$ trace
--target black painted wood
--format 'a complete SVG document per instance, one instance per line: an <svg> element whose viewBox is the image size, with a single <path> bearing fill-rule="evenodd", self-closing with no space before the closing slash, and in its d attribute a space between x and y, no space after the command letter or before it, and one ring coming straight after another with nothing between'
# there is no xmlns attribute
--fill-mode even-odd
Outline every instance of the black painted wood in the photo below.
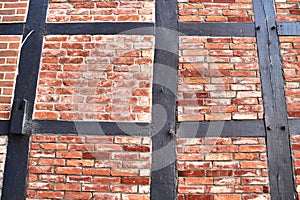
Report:
<svg viewBox="0 0 300 200"><path fill-rule="evenodd" d="M25 199L26 187L26 180L28 164L29 139L29 136L25 136L15 135L10 134L8 137L7 158L6 158L4 174L2 193L1 200L16 200Z"/></svg>
<svg viewBox="0 0 300 200"><path fill-rule="evenodd" d="M289 131L291 135L300 135L300 119L289 119L288 121L289 127Z"/></svg>
<svg viewBox="0 0 300 200"><path fill-rule="evenodd" d="M23 35L23 41L28 36L22 47L20 54L19 69L18 75L16 81L14 100L11 119L9 135L9 140L5 165L2 195L1 200L16 200L25 199L26 183L28 158L29 140L29 134L31 130L30 123L33 110L39 67L42 47L43 35L43 30L45 23L46 13L48 2L48 0L31 0L29 4L29 9L26 23ZM20 104L16 106L16 102L23 102L23 98L29 103L25 109L25 105ZM25 110L25 115L24 114L24 108Z"/></svg>
<svg viewBox="0 0 300 200"><path fill-rule="evenodd" d="M108 22L96 22L94 23L47 23L46 26L45 34L48 35L54 35L61 34L65 35L88 34L101 34L105 35L110 34L115 34L136 35L147 35L145 34L153 35L154 33L154 25L153 23L149 23L129 22L114 22L116 23Z"/></svg>
<svg viewBox="0 0 300 200"><path fill-rule="evenodd" d="M118 122L94 122L72 121L66 121L44 120L33 120L33 124L32 133L37 134L67 134L90 135L120 135L143 136L150 136L150 123Z"/></svg>
<svg viewBox="0 0 300 200"><path fill-rule="evenodd" d="M0 123L0 135L3 134L8 134L9 130L9 126L10 122L9 120L1 120Z"/></svg>
<svg viewBox="0 0 300 200"><path fill-rule="evenodd" d="M296 194L294 186L292 162L288 126L286 105L284 93L284 86L282 68L280 57L278 37L276 29L275 13L274 9L273 0L254 0L254 11L257 30L257 39L259 58L260 69L264 106L267 144L270 187L271 198L277 200L277 199L292 200L296 199Z"/></svg>
<svg viewBox="0 0 300 200"><path fill-rule="evenodd" d="M23 33L23 29L25 24L23 23L18 23L14 24L0 24L0 35L22 35Z"/></svg>
<svg viewBox="0 0 300 200"><path fill-rule="evenodd" d="M249 120L247 121L222 121L200 122L185 122L177 123L177 137L182 138L193 138L216 137L265 137L265 128L263 120Z"/></svg>
<svg viewBox="0 0 300 200"><path fill-rule="evenodd" d="M300 34L300 22L278 22L278 26L277 24L278 30L278 34L282 36L299 36Z"/></svg>
<svg viewBox="0 0 300 200"><path fill-rule="evenodd" d="M151 200L172 200L177 198L177 183L176 160L176 154L175 149L176 139L172 133L175 133L176 113L177 83L178 53L178 35L177 31L178 26L177 21L177 0L156 0L156 28L155 37L156 35L154 62L152 95L153 99L151 133L152 131L152 162L151 185Z"/></svg>
<svg viewBox="0 0 300 200"><path fill-rule="evenodd" d="M179 22L179 28L178 30L181 34L191 36L222 36L243 37L254 37L255 35L255 24L253 23L227 23L211 22L213 23L205 22L200 23L196 22Z"/></svg>

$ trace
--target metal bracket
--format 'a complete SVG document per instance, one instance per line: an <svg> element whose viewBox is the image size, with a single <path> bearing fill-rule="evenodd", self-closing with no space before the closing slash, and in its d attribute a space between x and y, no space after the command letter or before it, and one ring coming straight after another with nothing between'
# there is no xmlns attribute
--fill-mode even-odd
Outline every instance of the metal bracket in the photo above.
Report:
<svg viewBox="0 0 300 200"><path fill-rule="evenodd" d="M28 101L25 99L16 99L13 104L11 120L10 125L10 133L15 134L20 134L25 135L29 134L31 127L30 129L29 116L29 101Z"/></svg>

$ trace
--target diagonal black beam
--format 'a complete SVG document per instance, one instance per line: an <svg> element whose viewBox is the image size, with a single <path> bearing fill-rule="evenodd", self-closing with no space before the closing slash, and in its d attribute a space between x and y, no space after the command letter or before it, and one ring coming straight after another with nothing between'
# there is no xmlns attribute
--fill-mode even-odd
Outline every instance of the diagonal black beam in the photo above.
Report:
<svg viewBox="0 0 300 200"><path fill-rule="evenodd" d="M255 21L257 29L257 40L259 57L260 71L263 96L264 110L264 116L266 128L266 134L268 158L269 176L271 198L275 200L283 199L286 200L292 200L297 199L294 185L291 153L289 135L286 103L285 99L283 73L280 57L279 43L276 28L276 19L273 0L253 0L254 7Z"/></svg>
<svg viewBox="0 0 300 200"><path fill-rule="evenodd" d="M105 35L110 34L115 34L138 35L153 35L154 33L154 23L138 22L97 22L93 23L48 23L46 24L45 33L47 35L65 35L88 34L101 34Z"/></svg>
<svg viewBox="0 0 300 200"><path fill-rule="evenodd" d="M300 22L278 22L277 24L278 30L278 34L282 36L300 36Z"/></svg>
<svg viewBox="0 0 300 200"><path fill-rule="evenodd" d="M23 23L15 23L17 24L11 23L13 24L0 24L0 35L22 35L23 33L23 29L25 24Z"/></svg>
<svg viewBox="0 0 300 200"><path fill-rule="evenodd" d="M23 36L23 45L20 52L20 57L18 70L18 75L16 81L14 100L9 133L9 139L7 151L7 156L5 164L4 176L1 200L16 200L25 199L26 194L26 181L28 160L29 138L29 134L31 130L30 123L32 115L36 89L42 47L43 39L43 29L45 25L46 11L47 10L48 0L30 0L28 14Z"/></svg>
<svg viewBox="0 0 300 200"><path fill-rule="evenodd" d="M67 121L45 120L33 120L33 124L32 133L39 134L67 134L90 135L120 135L143 136L150 136L150 124L148 123L121 122L94 122L72 121Z"/></svg>
<svg viewBox="0 0 300 200"><path fill-rule="evenodd" d="M178 30L181 34L191 36L218 36L223 37L227 36L236 37L254 37L255 35L255 24L253 23L233 23L205 22L179 22L179 26Z"/></svg>
<svg viewBox="0 0 300 200"><path fill-rule="evenodd" d="M177 86L178 53L177 10L177 0L157 0L156 3L155 51L154 58L153 81L152 92L153 103L152 108L152 122L151 126L152 138L152 161L151 184L151 193L150 195L152 200L170 200L177 199L177 188L176 153L175 149L176 139L172 134L175 134L176 112Z"/></svg>
<svg viewBox="0 0 300 200"><path fill-rule="evenodd" d="M222 121L200 122L185 122L177 123L177 137L182 138L193 138L216 137L265 137L265 128L263 120L248 120L246 121Z"/></svg>

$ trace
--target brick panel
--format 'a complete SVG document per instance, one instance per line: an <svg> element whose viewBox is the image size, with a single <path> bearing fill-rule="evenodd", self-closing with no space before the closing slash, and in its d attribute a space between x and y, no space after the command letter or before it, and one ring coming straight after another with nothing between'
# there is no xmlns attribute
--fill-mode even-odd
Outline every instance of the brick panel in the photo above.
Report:
<svg viewBox="0 0 300 200"><path fill-rule="evenodd" d="M285 21L296 22L300 21L300 0L275 0L275 5L276 9L277 19L279 21Z"/></svg>
<svg viewBox="0 0 300 200"><path fill-rule="evenodd" d="M84 35L77 35L73 36L45 36L38 85L34 116L35 119L73 120L127 121L149 122L151 117L151 89L154 40L153 36L128 36L122 35L112 36L94 35L96 36Z"/></svg>
<svg viewBox="0 0 300 200"><path fill-rule="evenodd" d="M206 138L178 139L177 154L178 180L178 200L191 200L195 199L216 200L230 199L235 200L257 199L264 200L270 199L268 181L267 161L265 139L263 138L242 138L236 137L234 138Z"/></svg>
<svg viewBox="0 0 300 200"><path fill-rule="evenodd" d="M95 22L104 21L113 22L111 21L120 22L154 22L155 6L154 0L114 0L108 1L104 0L90 1L92 0L69 1L64 1L50 0L47 18L47 22Z"/></svg>
<svg viewBox="0 0 300 200"><path fill-rule="evenodd" d="M0 197L1 199L1 195L3 180L3 176L5 163L7 150L8 139L7 136L0 136Z"/></svg>
<svg viewBox="0 0 300 200"><path fill-rule="evenodd" d="M29 161L27 191L27 200L32 199L88 199L101 200L105 199L124 200L131 200L135 199L150 200L150 176L151 154L151 141L149 137L90 136L60 135L32 135L29 156Z"/></svg>
<svg viewBox="0 0 300 200"><path fill-rule="evenodd" d="M295 178L296 190L299 196L300 192L300 136L291 136L291 145L293 158L294 172Z"/></svg>
<svg viewBox="0 0 300 200"><path fill-rule="evenodd" d="M281 50L282 62L284 72L285 86L286 101L287 103L288 117L291 118L299 118L300 116L300 83L299 85L300 79L299 63L300 59L300 37L280 37L280 46Z"/></svg>
<svg viewBox="0 0 300 200"><path fill-rule="evenodd" d="M0 0L0 22L3 23L9 23L26 22L29 0L10 0L12 1L4 0Z"/></svg>
<svg viewBox="0 0 300 200"><path fill-rule="evenodd" d="M258 64L256 38L227 37L223 38L211 37L199 37L183 36L179 38L180 59L179 60L179 77L178 100L178 121L194 121L227 120L263 119L263 110L259 68Z"/></svg>
<svg viewBox="0 0 300 200"><path fill-rule="evenodd" d="M11 110L13 96L14 92L13 90L15 82L17 66L20 47L21 40L21 36L7 36L4 35L0 36L0 119L9 119Z"/></svg>
<svg viewBox="0 0 300 200"><path fill-rule="evenodd" d="M179 14L179 21L186 22L253 22L254 20L253 8L252 4L252 0L242 0L244 1L236 0L178 0Z"/></svg>

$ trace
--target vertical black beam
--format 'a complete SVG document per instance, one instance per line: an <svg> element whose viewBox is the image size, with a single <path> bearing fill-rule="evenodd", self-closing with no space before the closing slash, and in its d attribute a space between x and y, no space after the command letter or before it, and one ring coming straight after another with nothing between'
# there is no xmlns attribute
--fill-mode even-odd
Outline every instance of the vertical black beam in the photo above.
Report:
<svg viewBox="0 0 300 200"><path fill-rule="evenodd" d="M30 127L23 126L24 122L24 116L18 111L25 109L23 105L17 109L15 104L19 100L23 101L24 98L27 102L26 111L27 122L31 121L36 90L43 39L43 30L44 30L48 0L30 0L27 20L23 34L23 45L20 52L20 57L14 97L14 102L11 120L6 162L5 165L2 195L2 200L18 200L25 199L26 187L26 182L28 159L29 139ZM11 133L11 130L20 130L24 135ZM20 122L23 124L17 124L14 122Z"/></svg>
<svg viewBox="0 0 300 200"><path fill-rule="evenodd" d="M272 200L292 200L296 199L296 194L294 184L291 152L290 145L287 112L284 90L284 83L282 67L280 57L279 42L276 27L276 17L274 7L273 0L253 0L256 26L257 32L257 39L259 59L264 106L267 144L270 190Z"/></svg>
<svg viewBox="0 0 300 200"><path fill-rule="evenodd" d="M176 111L177 87L177 81L178 77L177 73L178 65L178 36L177 29L178 25L177 16L177 0L156 0L156 8L155 51L154 58L153 81L153 90L152 95L153 99L152 114L152 163L151 186L151 200L173 200L177 198L177 188L176 155L175 151L176 143L175 133Z"/></svg>

